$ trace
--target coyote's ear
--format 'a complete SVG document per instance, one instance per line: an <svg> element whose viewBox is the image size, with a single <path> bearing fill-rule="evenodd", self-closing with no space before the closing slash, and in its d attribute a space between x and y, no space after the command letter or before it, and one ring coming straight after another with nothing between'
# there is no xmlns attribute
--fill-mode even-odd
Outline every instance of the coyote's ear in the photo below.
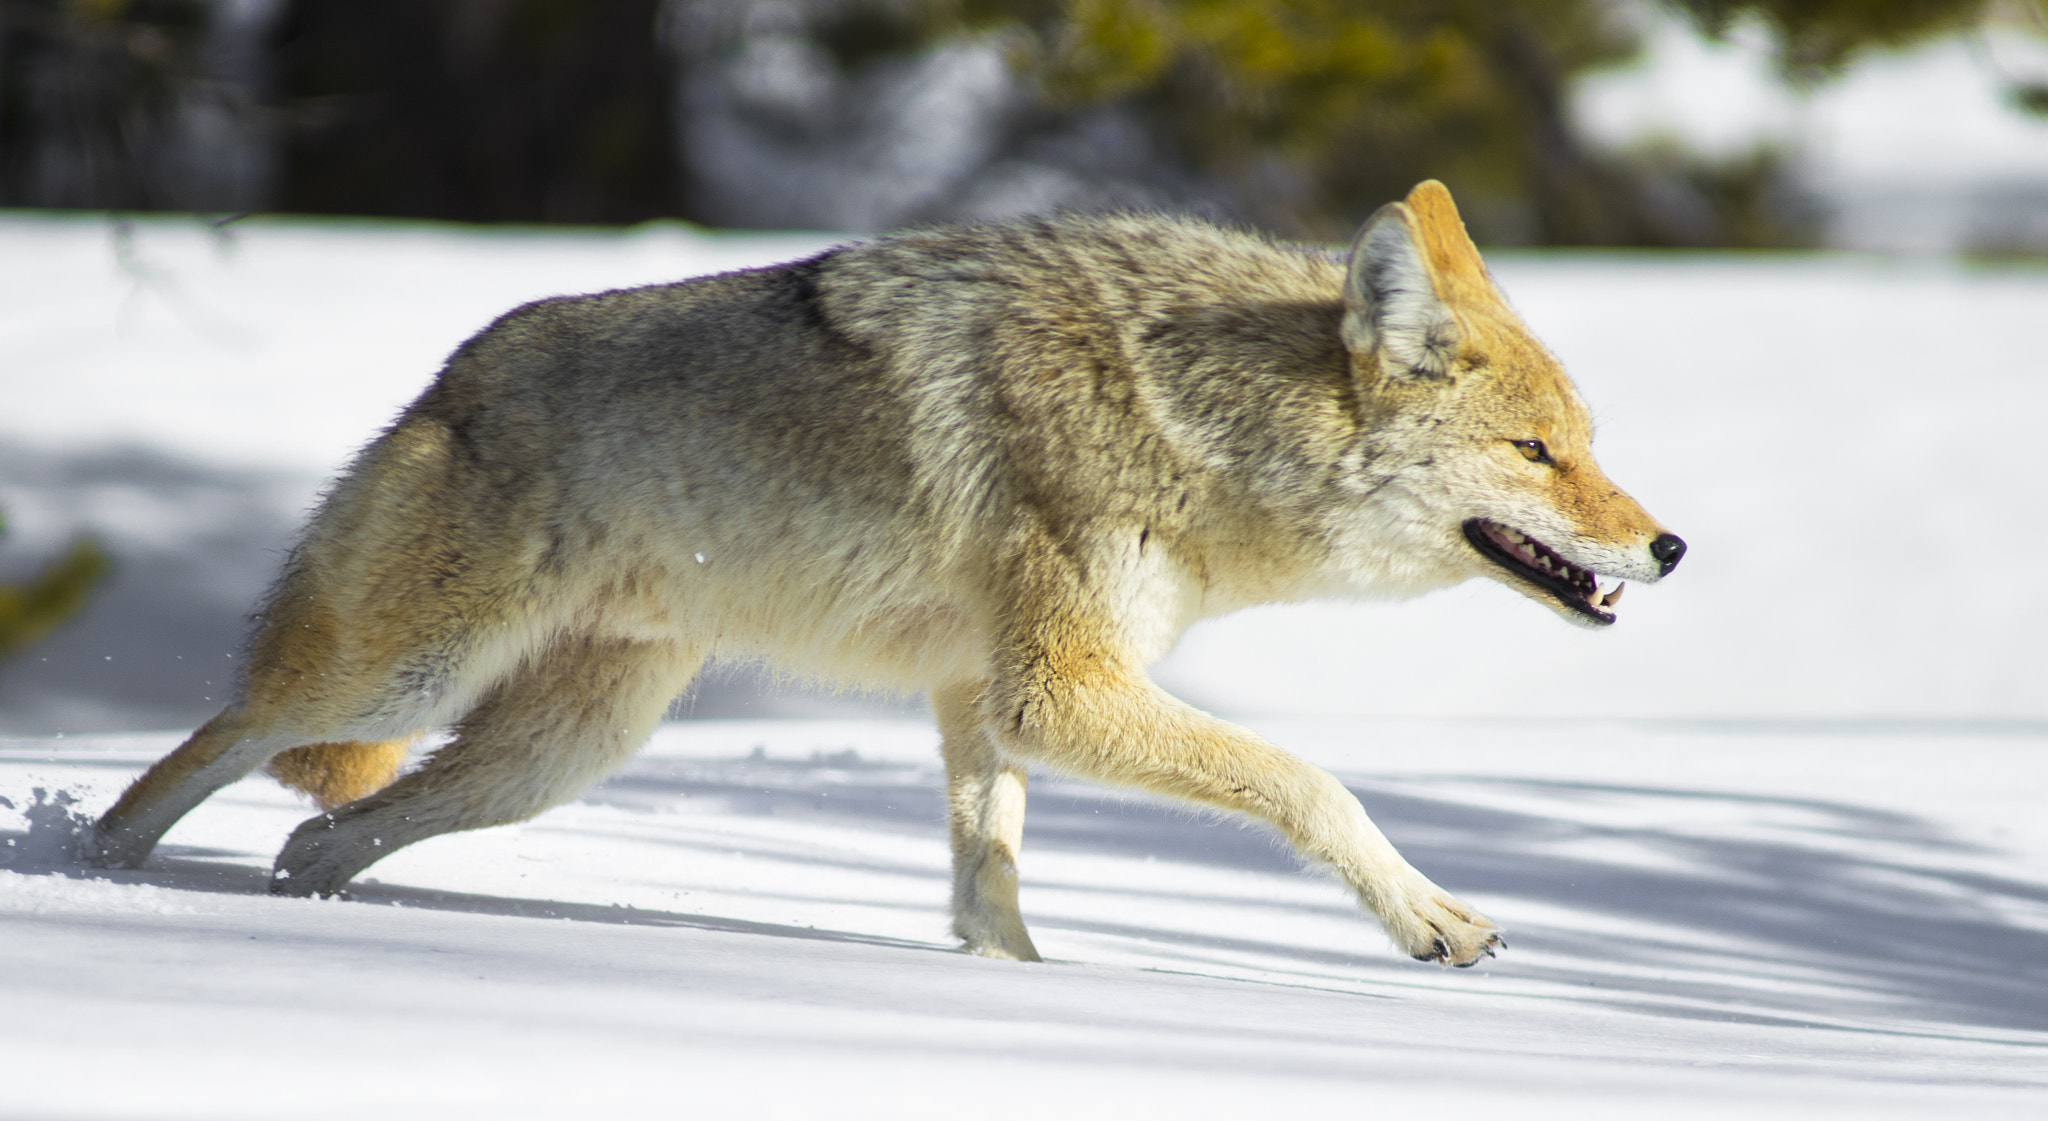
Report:
<svg viewBox="0 0 2048 1121"><path fill-rule="evenodd" d="M1431 179L1417 186L1404 202L1385 205L1368 220L1353 243L1345 292L1346 309L1341 330L1347 347L1358 353L1379 353L1382 369L1424 376L1443 375L1461 338L1447 301L1497 295L1476 249L1467 235L1447 188Z"/></svg>
<svg viewBox="0 0 2048 1121"><path fill-rule="evenodd" d="M1458 341L1458 329L1449 309L1435 292L1414 213L1402 202L1382 206L1366 223L1353 243L1346 284L1342 333L1345 344L1355 354L1378 354L1382 371L1395 375L1438 376L1444 373Z"/></svg>

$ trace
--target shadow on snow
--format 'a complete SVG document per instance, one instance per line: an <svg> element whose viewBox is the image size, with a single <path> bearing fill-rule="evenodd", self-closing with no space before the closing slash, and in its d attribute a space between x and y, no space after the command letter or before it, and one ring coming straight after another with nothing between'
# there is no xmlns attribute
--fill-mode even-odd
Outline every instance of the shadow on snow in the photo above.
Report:
<svg viewBox="0 0 2048 1121"><path fill-rule="evenodd" d="M2048 1031L2048 883L1996 872L1997 854L1957 841L1915 817L1823 801L1525 780L1444 779L1425 776L1351 783L1377 822L1415 865L1455 892L1480 900L1507 926L1513 949L1485 968L1568 990L1571 997L1660 1015L1800 1023L1883 1020L2013 1031ZM848 754L807 760L644 758L584 795L583 803L643 812L664 812L687 800L713 800L725 813L817 819L926 836L945 847L943 780L936 768L864 762ZM1033 882L1029 853L1050 850L1146 858L1257 873L1291 874L1299 865L1266 829L1212 822L1178 804L1054 779L1033 781L1027 829L1025 879ZM351 893L363 902L579 921L662 925L929 949L931 944L692 914L367 885ZM1148 926L1067 922L1069 928L1142 937L1195 973L1204 962L1250 953L1297 962L1306 982L1335 973L1398 981L1404 965L1365 955ZM250 867L206 862L214 854L167 845L146 871L106 874L117 880L214 891L261 892L266 880ZM945 876L931 869L890 866L889 872L930 877L935 910L946 896ZM1334 890L1327 912L1350 910Z"/></svg>

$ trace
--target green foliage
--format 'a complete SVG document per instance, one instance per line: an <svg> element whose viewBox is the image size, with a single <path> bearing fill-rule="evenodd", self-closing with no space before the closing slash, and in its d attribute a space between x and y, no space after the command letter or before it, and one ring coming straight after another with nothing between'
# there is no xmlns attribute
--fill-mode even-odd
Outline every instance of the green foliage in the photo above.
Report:
<svg viewBox="0 0 2048 1121"><path fill-rule="evenodd" d="M113 564L103 549L88 537L75 541L66 553L25 584L0 585L0 660L36 642L81 610L93 589L107 577ZM0 517L0 536L5 534L5 519Z"/></svg>

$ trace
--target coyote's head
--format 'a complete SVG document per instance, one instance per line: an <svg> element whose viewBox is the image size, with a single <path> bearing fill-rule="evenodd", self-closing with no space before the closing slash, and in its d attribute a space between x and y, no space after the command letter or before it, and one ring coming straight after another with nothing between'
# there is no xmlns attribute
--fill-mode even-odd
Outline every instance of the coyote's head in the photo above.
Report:
<svg viewBox="0 0 2048 1121"><path fill-rule="evenodd" d="M1429 180L1371 217L1354 241L1346 283L1343 335L1369 418L1371 474L1406 497L1408 529L1450 570L1492 577L1557 610L1564 618L1590 625L1611 625L1624 581L1654 582L1671 571L1687 548L1604 476L1592 457L1589 413L1558 362L1534 339L1495 287L1443 184Z"/></svg>

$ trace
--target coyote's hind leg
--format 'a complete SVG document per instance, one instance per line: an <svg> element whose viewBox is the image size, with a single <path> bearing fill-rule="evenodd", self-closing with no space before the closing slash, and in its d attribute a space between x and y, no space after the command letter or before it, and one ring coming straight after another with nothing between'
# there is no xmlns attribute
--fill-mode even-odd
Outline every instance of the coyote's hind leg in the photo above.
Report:
<svg viewBox="0 0 2048 1121"><path fill-rule="evenodd" d="M279 894L332 894L372 863L399 848L439 834L521 821L572 797L623 762L647 739L669 702L685 686L702 661L702 653L667 643L586 637L564 640L535 656L491 690L458 725L456 737L416 769L382 790L299 825L277 858L271 889Z"/></svg>
<svg viewBox="0 0 2048 1121"><path fill-rule="evenodd" d="M968 951L982 956L1030 961L1041 960L1026 929L1018 905L1017 858L1021 845L1026 789L1025 770L1003 760L985 730L977 701L986 682L973 682L932 691L932 704L943 739L954 868L953 929Z"/></svg>
<svg viewBox="0 0 2048 1121"><path fill-rule="evenodd" d="M221 712L129 786L95 826L84 856L92 865L109 868L139 867L170 827L212 793L250 773L280 750L306 741L257 732L245 719L243 707L238 704Z"/></svg>

